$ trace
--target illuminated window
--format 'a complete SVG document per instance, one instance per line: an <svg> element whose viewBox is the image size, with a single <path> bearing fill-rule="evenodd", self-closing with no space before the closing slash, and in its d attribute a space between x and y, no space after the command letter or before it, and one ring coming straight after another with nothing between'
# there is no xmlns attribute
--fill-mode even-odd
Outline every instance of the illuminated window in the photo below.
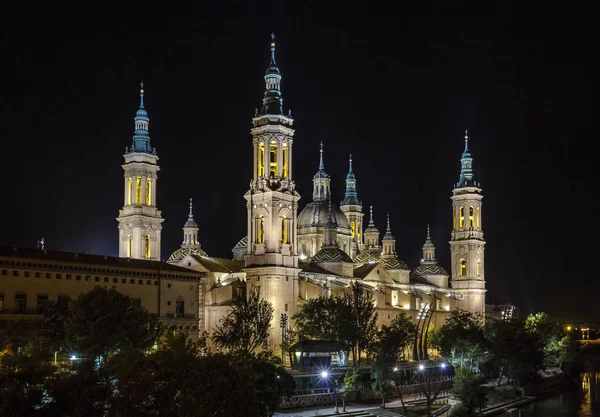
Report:
<svg viewBox="0 0 600 417"><path fill-rule="evenodd" d="M361 224L359 221L357 224L357 235L360 240L361 237Z"/></svg>
<svg viewBox="0 0 600 417"><path fill-rule="evenodd" d="M282 243L287 244L289 243L288 238L288 224L287 220L285 216L283 216L281 220L282 236Z"/></svg>
<svg viewBox="0 0 600 417"><path fill-rule="evenodd" d="M464 228L465 224L464 211L464 207L460 207L459 222L460 220L460 228Z"/></svg>
<svg viewBox="0 0 600 417"><path fill-rule="evenodd" d="M474 228L475 221L474 220L474 207L471 206L469 209L469 216L470 228Z"/></svg>
<svg viewBox="0 0 600 417"><path fill-rule="evenodd" d="M462 259L460 261L460 276L466 276L467 274L467 264L466 260Z"/></svg>
<svg viewBox="0 0 600 417"><path fill-rule="evenodd" d="M453 213L453 230L456 229L456 211L454 208Z"/></svg>
<svg viewBox="0 0 600 417"><path fill-rule="evenodd" d="M275 142L271 142L269 150L270 154L270 161L269 166L270 174L273 178L277 176L277 143Z"/></svg>
<svg viewBox="0 0 600 417"><path fill-rule="evenodd" d="M264 218L262 215L257 218L257 231L256 242L259 243L264 243Z"/></svg>
<svg viewBox="0 0 600 417"><path fill-rule="evenodd" d="M151 201L153 200L151 199L152 193L152 182L150 178L147 178L146 181L146 204L147 206L151 206L152 205Z"/></svg>
<svg viewBox="0 0 600 417"><path fill-rule="evenodd" d="M350 224L351 230L351 234L354 238L355 234L355 222L353 221L352 220Z"/></svg>
<svg viewBox="0 0 600 417"><path fill-rule="evenodd" d="M132 239L131 235L129 235L127 236L126 247L126 257L130 258L131 256L132 243Z"/></svg>
<svg viewBox="0 0 600 417"><path fill-rule="evenodd" d="M476 264L476 276L481 276L481 264L479 260Z"/></svg>
<svg viewBox="0 0 600 417"><path fill-rule="evenodd" d="M133 180L132 178L128 178L128 183L127 200L127 204L130 205L132 204L132 200L133 184Z"/></svg>
<svg viewBox="0 0 600 417"><path fill-rule="evenodd" d="M145 258L149 259L151 256L151 246L150 237L151 236L147 235L145 237Z"/></svg>
<svg viewBox="0 0 600 417"><path fill-rule="evenodd" d="M260 177L264 176L264 143L259 144L258 157L258 176Z"/></svg>
<svg viewBox="0 0 600 417"><path fill-rule="evenodd" d="M283 144L283 177L285 178L289 177L288 167L289 161L288 157L289 153L289 149L287 144Z"/></svg>
<svg viewBox="0 0 600 417"><path fill-rule="evenodd" d="M476 217L477 221L476 222L477 224L477 228L481 228L480 215L480 209L481 208L477 207L477 213Z"/></svg>
<svg viewBox="0 0 600 417"><path fill-rule="evenodd" d="M141 177L136 177L136 205L140 205L141 203Z"/></svg>

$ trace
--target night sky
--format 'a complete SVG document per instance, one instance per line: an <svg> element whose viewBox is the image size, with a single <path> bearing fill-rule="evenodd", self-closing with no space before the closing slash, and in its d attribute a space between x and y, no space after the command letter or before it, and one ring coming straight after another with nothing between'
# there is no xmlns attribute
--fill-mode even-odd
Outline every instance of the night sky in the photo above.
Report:
<svg viewBox="0 0 600 417"><path fill-rule="evenodd" d="M593 27L584 20L590 11L575 3L523 2L479 2L454 8L432 2L364 3L358 9L349 2L325 8L321 2L282 2L257 6L233 6L218 2L196 2L185 7L161 3L161 9L99 6L90 9L4 10L0 22L0 118L2 199L0 244L32 247L43 235L49 249L118 255L117 214L123 203L123 154L133 135L133 118L139 103L139 82L144 80L151 139L159 154L158 206L164 216L162 254L164 260L180 245L190 197L194 197L200 242L209 255L231 258L230 250L246 233L245 194L251 177L251 117L261 107L271 31L277 34L277 60L283 75L284 112L291 108L295 121L294 176L303 206L311 200L312 177L318 168L318 142L324 141L326 171L331 175L333 199L342 200L349 152L353 154L358 193L366 213L370 204L375 205L375 223L384 236L386 211L390 212L398 253L413 269L418 263L428 221L441 265L450 268L451 191L459 176L464 130L469 128L476 180L483 184L483 224L486 241L487 303L518 303L523 314L543 310L564 318L600 320L597 302L600 289L596 254L595 157L591 140L599 134L592 127L592 108L597 105L597 44Z"/></svg>

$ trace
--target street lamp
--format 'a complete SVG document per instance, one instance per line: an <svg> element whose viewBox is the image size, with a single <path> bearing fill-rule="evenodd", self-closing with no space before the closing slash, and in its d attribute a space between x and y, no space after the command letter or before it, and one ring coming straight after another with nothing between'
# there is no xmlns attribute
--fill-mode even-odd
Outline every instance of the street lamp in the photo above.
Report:
<svg viewBox="0 0 600 417"><path fill-rule="evenodd" d="M424 366L423 364L419 364L418 369L421 371L423 371L425 367Z"/></svg>
<svg viewBox="0 0 600 417"><path fill-rule="evenodd" d="M280 319L280 323L282 339L282 365L285 369L285 335L287 327L287 322L288 318L286 313L282 313Z"/></svg>

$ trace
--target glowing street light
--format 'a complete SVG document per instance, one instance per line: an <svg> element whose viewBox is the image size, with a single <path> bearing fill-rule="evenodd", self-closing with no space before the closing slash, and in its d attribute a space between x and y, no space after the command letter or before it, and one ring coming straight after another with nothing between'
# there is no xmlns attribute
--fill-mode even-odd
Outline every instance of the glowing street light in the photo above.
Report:
<svg viewBox="0 0 600 417"><path fill-rule="evenodd" d="M442 362L440 366L441 366L442 369L445 369L446 365L447 364Z"/></svg>
<svg viewBox="0 0 600 417"><path fill-rule="evenodd" d="M328 372L326 371L322 371L321 373L321 377L323 378L327 378L328 376Z"/></svg>
<svg viewBox="0 0 600 417"><path fill-rule="evenodd" d="M420 371L423 371L425 367L424 366L423 364L420 364L418 367Z"/></svg>

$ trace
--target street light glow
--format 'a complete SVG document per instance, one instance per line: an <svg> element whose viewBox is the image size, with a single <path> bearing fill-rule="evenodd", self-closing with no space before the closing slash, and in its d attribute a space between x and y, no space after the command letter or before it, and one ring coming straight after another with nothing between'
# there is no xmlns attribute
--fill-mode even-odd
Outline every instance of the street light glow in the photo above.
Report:
<svg viewBox="0 0 600 417"><path fill-rule="evenodd" d="M441 363L441 365L440 365L443 370L446 366L446 364L445 363Z"/></svg>
<svg viewBox="0 0 600 417"><path fill-rule="evenodd" d="M327 378L328 376L328 372L326 371L322 371L321 373L321 377L323 378Z"/></svg>
<svg viewBox="0 0 600 417"><path fill-rule="evenodd" d="M396 367L394 367L393 370L395 372L399 369Z"/></svg>
<svg viewBox="0 0 600 417"><path fill-rule="evenodd" d="M424 370L424 365L422 364L420 364L418 368L420 369L418 370L422 370L420 371Z"/></svg>
<svg viewBox="0 0 600 417"><path fill-rule="evenodd" d="M70 360L75 360L78 358L74 355L70 357Z"/></svg>

